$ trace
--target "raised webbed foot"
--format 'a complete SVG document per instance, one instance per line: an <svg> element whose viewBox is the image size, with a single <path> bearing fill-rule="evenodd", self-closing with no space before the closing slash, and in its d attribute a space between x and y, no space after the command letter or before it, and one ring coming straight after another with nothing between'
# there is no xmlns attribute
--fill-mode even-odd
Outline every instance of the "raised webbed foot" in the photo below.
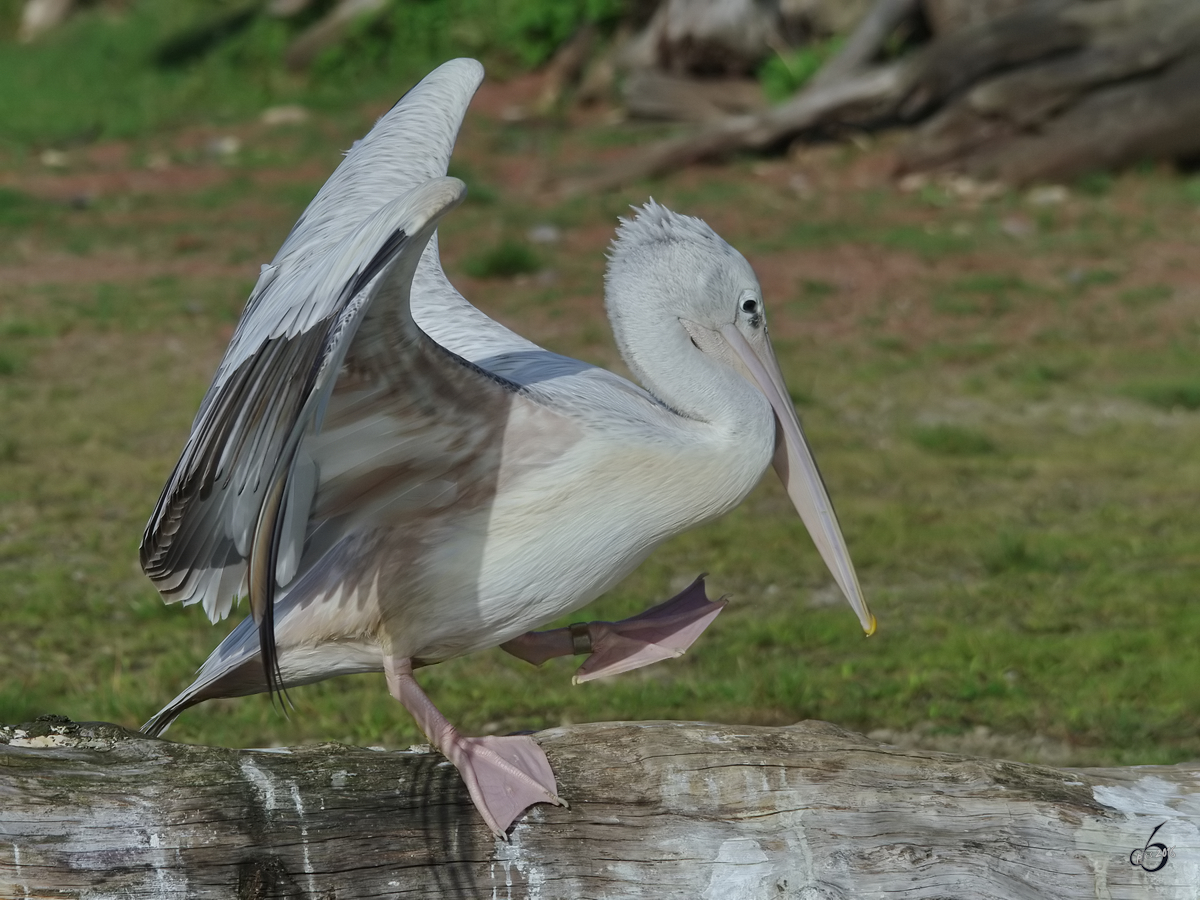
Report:
<svg viewBox="0 0 1200 900"><path fill-rule="evenodd" d="M714 602L707 599L702 576L680 594L636 616L613 623L595 622L588 624L587 630L592 652L577 671L572 681L579 683L628 671L659 661L681 656L726 606L724 599Z"/></svg>
<svg viewBox="0 0 1200 900"><path fill-rule="evenodd" d="M707 598L702 575L680 594L637 615L617 622L576 623L568 628L528 633L502 645L502 649L537 666L554 657L589 654L573 678L576 683L625 672L662 660L682 655L727 604L725 600L711 601Z"/></svg>

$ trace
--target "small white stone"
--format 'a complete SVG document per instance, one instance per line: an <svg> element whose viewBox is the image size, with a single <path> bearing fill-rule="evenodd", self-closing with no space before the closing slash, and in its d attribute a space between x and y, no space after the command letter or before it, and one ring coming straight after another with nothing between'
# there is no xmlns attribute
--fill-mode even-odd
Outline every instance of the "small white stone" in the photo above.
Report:
<svg viewBox="0 0 1200 900"><path fill-rule="evenodd" d="M40 156L41 165L51 168L64 168L68 166L69 162L69 156L63 151L51 148L43 151Z"/></svg>
<svg viewBox="0 0 1200 900"><path fill-rule="evenodd" d="M311 115L306 108L297 104L288 104L266 108L260 115L260 121L265 125L273 127L300 124L307 122Z"/></svg>
<svg viewBox="0 0 1200 900"><path fill-rule="evenodd" d="M1062 185L1043 185L1032 188L1026 195L1026 202L1034 206L1049 206L1058 205L1066 201L1069 196L1068 189Z"/></svg>
<svg viewBox="0 0 1200 900"><path fill-rule="evenodd" d="M537 244L553 244L558 242L562 238L561 230L555 225L548 223L542 223L531 228L527 233L527 237L530 242Z"/></svg>
<svg viewBox="0 0 1200 900"><path fill-rule="evenodd" d="M147 168L156 171L160 171L168 169L171 165L171 160L169 154L160 150L151 152L147 157L145 164Z"/></svg>
<svg viewBox="0 0 1200 900"><path fill-rule="evenodd" d="M814 192L814 188L812 182L805 174L797 172L792 174L789 178L788 183L789 188L799 197L804 198L811 196Z"/></svg>
<svg viewBox="0 0 1200 900"><path fill-rule="evenodd" d="M1021 238L1030 235L1034 230L1034 225L1030 220L1022 216L1012 215L1004 218L1000 225L1001 231L1013 238Z"/></svg>
<svg viewBox="0 0 1200 900"><path fill-rule="evenodd" d="M208 142L207 149L210 155L218 158L225 159L231 158L239 152L241 148L241 141L235 135L227 135L214 138Z"/></svg>

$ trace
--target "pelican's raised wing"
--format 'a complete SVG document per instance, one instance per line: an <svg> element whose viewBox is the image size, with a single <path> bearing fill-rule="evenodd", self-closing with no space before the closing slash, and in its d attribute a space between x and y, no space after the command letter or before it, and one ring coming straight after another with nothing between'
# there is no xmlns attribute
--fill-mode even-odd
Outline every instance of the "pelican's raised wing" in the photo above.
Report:
<svg viewBox="0 0 1200 900"><path fill-rule="evenodd" d="M298 299L326 255L383 205L431 179L446 175L455 141L468 106L483 77L483 68L477 61L464 58L449 61L433 71L401 98L352 148L297 221L270 265L264 266L215 380L219 381L269 338L299 334L329 312L321 298ZM433 332L434 339L470 360L513 350L530 351L537 347L479 312L450 284L441 267L436 232L421 258L412 293L413 313L419 325ZM437 310L437 317L427 324L426 310Z"/></svg>
<svg viewBox="0 0 1200 900"><path fill-rule="evenodd" d="M446 172L452 147L467 106L484 73L477 62L465 59L446 62L405 95L350 152L309 206L255 286L230 345L196 417L186 445L143 535L141 563L167 602L200 603L213 621L228 615L235 597L247 593L247 567L270 479L313 384L312 361L329 351L329 327L341 317L353 293L364 288L383 263L367 236L389 220L385 204L397 215L396 198ZM550 354L499 325L471 306L448 282L437 259L436 232L420 253L411 288L411 314L447 349L506 378L533 372L535 378L578 372L586 365ZM297 565L304 523L296 513L315 489L316 474L303 456L293 462L289 484L296 496L283 527L292 538L280 545L279 573L286 584Z"/></svg>
<svg viewBox="0 0 1200 900"><path fill-rule="evenodd" d="M320 429L324 409L346 356L383 283L388 285L385 302L397 305L390 317L411 322L408 306L411 281L422 252L441 216L461 200L466 189L458 179L440 178L427 183L379 209L327 254L299 298L329 311L297 334L265 338L257 349L215 382L204 402L186 447L160 498L142 539L141 565L168 602L201 603L213 621L227 614L236 595L248 590L257 621L269 616L275 584L289 581L304 542L305 524L319 474L296 455L302 439Z"/></svg>
<svg viewBox="0 0 1200 900"><path fill-rule="evenodd" d="M295 410L275 399L289 397L305 361L311 359L325 340L324 327L345 302L344 292L355 269L338 269L337 265L362 263L348 243L371 215L417 186L444 175L466 108L484 73L475 60L461 59L445 63L408 92L349 153L297 222L270 266L265 265L194 423L188 442L147 526L142 542L142 565L168 602L201 603L214 621L228 614L234 597L245 592L245 565L261 504L263 487ZM449 287L434 252L422 257L423 283ZM467 302L449 288L464 306Z"/></svg>
<svg viewBox="0 0 1200 900"><path fill-rule="evenodd" d="M315 296L306 288L329 254L384 205L429 180L446 175L451 152L468 105L484 74L481 65L472 59L458 59L442 65L414 87L355 144L299 218L270 265L264 266L216 376L214 387L270 339L298 335L329 314L334 298Z"/></svg>

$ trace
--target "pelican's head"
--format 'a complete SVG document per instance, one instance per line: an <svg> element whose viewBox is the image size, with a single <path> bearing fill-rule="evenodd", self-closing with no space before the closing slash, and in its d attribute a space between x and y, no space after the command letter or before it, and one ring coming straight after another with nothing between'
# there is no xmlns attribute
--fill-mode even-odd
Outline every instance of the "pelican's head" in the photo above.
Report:
<svg viewBox="0 0 1200 900"><path fill-rule="evenodd" d="M776 433L775 467L822 557L868 635L874 633L877 621L867 608L834 511L787 390L768 335L764 301L759 283L747 260L700 219L677 214L651 200L630 220L622 219L610 252L606 280L606 302L615 337L629 368L648 386L652 381L645 364L655 356L645 337L651 331L657 341L694 345L694 349L736 371L762 393L775 413Z"/></svg>
<svg viewBox="0 0 1200 900"><path fill-rule="evenodd" d="M698 328L716 332L726 324L737 323L748 338L761 340L766 333L761 290L753 270L744 257L700 219L675 213L651 200L631 219L622 219L610 252L606 279L608 312L617 342L624 349L637 342L630 329L647 328L662 329L669 323L680 322L700 349L729 361L718 345L693 332ZM638 359L626 359L636 371Z"/></svg>

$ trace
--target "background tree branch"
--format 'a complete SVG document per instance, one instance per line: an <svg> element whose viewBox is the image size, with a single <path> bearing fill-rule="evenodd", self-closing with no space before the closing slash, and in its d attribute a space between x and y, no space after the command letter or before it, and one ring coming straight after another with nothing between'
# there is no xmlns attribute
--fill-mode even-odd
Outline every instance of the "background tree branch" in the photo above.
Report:
<svg viewBox="0 0 1200 900"><path fill-rule="evenodd" d="M690 93L679 85L650 104L630 104L630 111L653 109L661 118L707 119L699 129L644 147L595 174L563 184L566 193L605 189L742 150L760 151L798 139L818 138L849 129L913 128L900 152L898 171L952 170L1018 184L1120 167L1142 159L1189 159L1200 153L1200 127L1196 127L1194 67L1200 56L1200 7L1192 0L999 0L984 5L951 0L877 0L838 52L792 98L775 107L752 113L696 116ZM921 15L935 33L893 58L876 62L900 27L911 29ZM629 79L640 86L649 76L636 70Z"/></svg>

